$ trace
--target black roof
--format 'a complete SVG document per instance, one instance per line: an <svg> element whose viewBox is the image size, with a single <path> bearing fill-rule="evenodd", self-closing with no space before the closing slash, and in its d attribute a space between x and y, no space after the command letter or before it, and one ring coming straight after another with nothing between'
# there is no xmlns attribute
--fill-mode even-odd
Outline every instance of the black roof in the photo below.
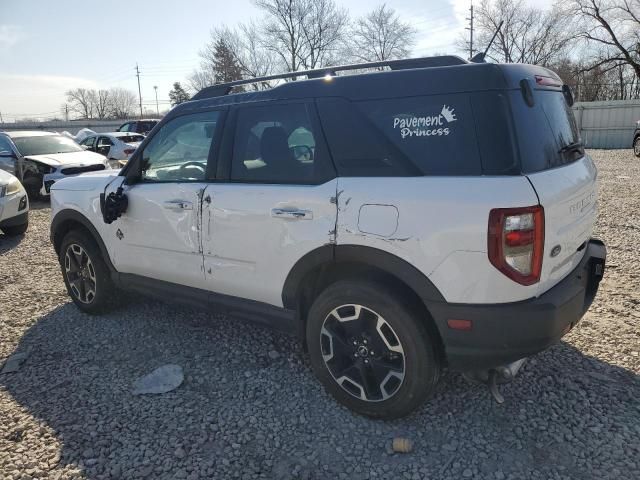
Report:
<svg viewBox="0 0 640 480"><path fill-rule="evenodd" d="M535 75L558 77L554 72L539 66L520 64L469 63L457 57L433 57L458 59L455 64L411 68L411 64L406 68L337 76L321 76L315 73L330 72L332 67L310 72L308 79L287 82L266 90L229 94L227 86L239 83L249 83L251 80L210 87L197 94L192 101L183 103L174 108L169 116L212 107L265 101L325 97L341 97L356 101L368 99L399 97L480 91L514 89L520 88L519 82L526 78L532 81L535 87ZM275 76L280 78L295 75L291 73ZM309 72L296 72L297 77ZM212 92L210 97L206 95L206 91ZM422 59L410 59L416 61Z"/></svg>

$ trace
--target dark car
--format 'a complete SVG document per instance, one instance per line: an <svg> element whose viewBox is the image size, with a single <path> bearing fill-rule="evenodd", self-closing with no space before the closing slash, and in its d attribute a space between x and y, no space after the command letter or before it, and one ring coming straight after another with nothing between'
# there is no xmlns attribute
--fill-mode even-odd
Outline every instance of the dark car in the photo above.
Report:
<svg viewBox="0 0 640 480"><path fill-rule="evenodd" d="M639 119L636 123L636 127L634 133L633 147L634 153L637 157L640 157L640 121Z"/></svg>
<svg viewBox="0 0 640 480"><path fill-rule="evenodd" d="M161 120L157 119L143 119L139 120L127 122L120 126L117 130L119 132L132 132L141 134L145 135L149 133L155 126Z"/></svg>

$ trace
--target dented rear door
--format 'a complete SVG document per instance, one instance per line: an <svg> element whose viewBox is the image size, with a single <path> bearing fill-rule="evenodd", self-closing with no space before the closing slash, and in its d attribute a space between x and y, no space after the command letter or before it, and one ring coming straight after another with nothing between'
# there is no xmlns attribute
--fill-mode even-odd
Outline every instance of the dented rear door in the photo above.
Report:
<svg viewBox="0 0 640 480"><path fill-rule="evenodd" d="M206 188L203 198L202 225L206 288L214 292L282 306L282 289L289 272L301 258L318 248L335 242L337 180L322 138L312 102L295 101L241 106L232 109L225 132L225 142L219 156L218 178Z"/></svg>

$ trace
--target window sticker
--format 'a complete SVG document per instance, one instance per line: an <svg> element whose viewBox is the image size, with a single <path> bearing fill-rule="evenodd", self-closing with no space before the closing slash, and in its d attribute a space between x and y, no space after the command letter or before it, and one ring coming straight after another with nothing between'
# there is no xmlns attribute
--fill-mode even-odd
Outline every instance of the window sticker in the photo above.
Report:
<svg viewBox="0 0 640 480"><path fill-rule="evenodd" d="M450 124L458 120L455 113L455 109L444 104L439 114L430 116L418 116L404 115L393 117L393 130L399 130L401 138L411 137L434 136L446 136L450 134L452 130Z"/></svg>

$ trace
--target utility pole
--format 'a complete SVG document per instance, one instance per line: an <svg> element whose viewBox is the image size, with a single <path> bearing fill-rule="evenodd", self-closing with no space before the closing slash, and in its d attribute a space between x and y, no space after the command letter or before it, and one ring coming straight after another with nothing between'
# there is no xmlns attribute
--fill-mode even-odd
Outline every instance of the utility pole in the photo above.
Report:
<svg viewBox="0 0 640 480"><path fill-rule="evenodd" d="M140 73L139 68L137 62L136 65L136 73L138 85L139 95L140 116L141 120L143 116L142 103L141 91L140 82Z"/></svg>
<svg viewBox="0 0 640 480"><path fill-rule="evenodd" d="M0 114L0 123L4 123L1 111Z"/></svg>
<svg viewBox="0 0 640 480"><path fill-rule="evenodd" d="M157 114L159 118L159 111L158 100L157 91L158 87L157 85L153 85L155 86L153 87L155 91L156 104Z"/></svg>
<svg viewBox="0 0 640 480"><path fill-rule="evenodd" d="M473 28L474 30L473 22L474 18L473 9L473 4L471 0L470 9L470 17L466 19L470 22L470 26L466 28L466 29L470 31L469 47L469 59L470 61L473 56Z"/></svg>
<svg viewBox="0 0 640 480"><path fill-rule="evenodd" d="M68 104L65 104L65 121L69 122L69 109Z"/></svg>

